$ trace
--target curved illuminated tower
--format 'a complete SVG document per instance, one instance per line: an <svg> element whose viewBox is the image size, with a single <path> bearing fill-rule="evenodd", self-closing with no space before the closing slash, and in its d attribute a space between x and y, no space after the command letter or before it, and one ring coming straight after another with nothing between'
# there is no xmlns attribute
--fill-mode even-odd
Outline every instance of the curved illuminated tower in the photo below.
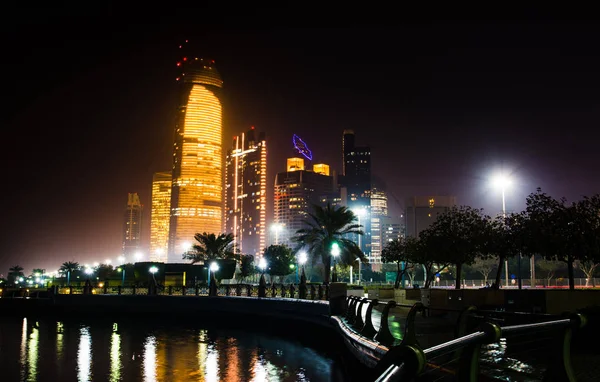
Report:
<svg viewBox="0 0 600 382"><path fill-rule="evenodd" d="M194 241L194 234L205 232L219 234L222 228L223 192L222 163L222 107L220 99L222 80L212 60L192 57L183 55L177 65L181 70L177 79L181 87L181 94L177 124L175 130L172 177L171 210L168 249L168 262L182 262L182 255Z"/></svg>

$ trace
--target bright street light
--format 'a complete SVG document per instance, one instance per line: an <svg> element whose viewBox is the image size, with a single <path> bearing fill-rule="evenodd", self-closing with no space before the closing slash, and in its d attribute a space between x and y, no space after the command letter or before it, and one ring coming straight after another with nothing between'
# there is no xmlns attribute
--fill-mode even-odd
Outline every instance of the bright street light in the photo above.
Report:
<svg viewBox="0 0 600 382"><path fill-rule="evenodd" d="M308 257L306 252L303 251L299 253L298 257L298 261L300 265L304 265L307 261L307 257Z"/></svg>
<svg viewBox="0 0 600 382"><path fill-rule="evenodd" d="M331 247L331 254L334 258L340 255L340 249L338 243L334 242Z"/></svg>
<svg viewBox="0 0 600 382"><path fill-rule="evenodd" d="M210 265L210 271L215 272L219 270L219 266L216 262L212 262Z"/></svg>
<svg viewBox="0 0 600 382"><path fill-rule="evenodd" d="M94 271L90 268L86 268L84 272L88 275L91 275L93 272Z"/></svg>
<svg viewBox="0 0 600 382"><path fill-rule="evenodd" d="M492 186L501 190L502 200L502 214L505 219L506 217L506 211L505 192L507 187L512 183L510 178L507 175L499 174L494 176L491 180ZM509 283L508 268L508 257L505 261L505 284L508 288Z"/></svg>
<svg viewBox="0 0 600 382"><path fill-rule="evenodd" d="M94 262L93 265L94 267L98 267L100 265L99 262Z"/></svg>
<svg viewBox="0 0 600 382"><path fill-rule="evenodd" d="M156 266L152 266L149 268L149 272L153 274L153 275L158 272L158 268Z"/></svg>
<svg viewBox="0 0 600 382"><path fill-rule="evenodd" d="M263 256L261 257L259 261L258 267L264 272L267 266L267 263Z"/></svg>
<svg viewBox="0 0 600 382"><path fill-rule="evenodd" d="M184 248L184 252L187 252L191 250L192 246L193 245L189 242L183 242L182 245L183 250Z"/></svg>
<svg viewBox="0 0 600 382"><path fill-rule="evenodd" d="M111 259L106 259L105 262L105 264L110 265L112 263Z"/></svg>
<svg viewBox="0 0 600 382"><path fill-rule="evenodd" d="M120 264L124 264L126 260L125 256L119 256L118 259L120 263Z"/></svg>
<svg viewBox="0 0 600 382"><path fill-rule="evenodd" d="M134 255L135 260L138 261L142 259L143 255L144 254L140 251L137 251Z"/></svg>

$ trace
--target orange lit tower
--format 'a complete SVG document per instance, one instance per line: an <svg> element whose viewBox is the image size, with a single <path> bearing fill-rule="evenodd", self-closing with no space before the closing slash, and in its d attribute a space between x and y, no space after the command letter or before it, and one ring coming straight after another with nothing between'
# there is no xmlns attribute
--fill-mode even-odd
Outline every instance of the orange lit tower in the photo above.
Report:
<svg viewBox="0 0 600 382"><path fill-rule="evenodd" d="M177 79L181 87L181 93L174 142L172 177L171 208L168 248L168 262L181 262L182 255L189 247L195 234L205 232L219 234L222 228L223 201L222 138L222 107L220 97L222 81L213 61L183 54L177 65L181 70Z"/></svg>

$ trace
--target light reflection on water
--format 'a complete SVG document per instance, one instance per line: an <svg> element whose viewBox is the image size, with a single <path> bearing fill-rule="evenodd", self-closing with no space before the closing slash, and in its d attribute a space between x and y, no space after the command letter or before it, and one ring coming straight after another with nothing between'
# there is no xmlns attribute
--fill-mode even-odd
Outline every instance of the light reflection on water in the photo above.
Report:
<svg viewBox="0 0 600 382"><path fill-rule="evenodd" d="M91 380L92 351L91 350L91 339L90 332L88 327L82 327L79 331L79 343L77 355L77 369L78 373L77 376L79 382L86 382Z"/></svg>
<svg viewBox="0 0 600 382"><path fill-rule="evenodd" d="M302 344L262 334L255 334L244 331L156 326L141 327L133 323L97 321L86 323L48 320L37 322L27 318L17 320L0 318L0 368L3 376L0 380L43 381L80 381L107 380L112 382L125 381L329 381L344 380L339 365L333 359Z"/></svg>
<svg viewBox="0 0 600 382"><path fill-rule="evenodd" d="M539 381L543 376L544 369L542 365L538 365L534 366L524 361L521 356L518 360L508 352L508 347L506 338L501 338L499 342L482 346L480 357L481 363L486 375L506 381L518 381L522 382L535 381Z"/></svg>

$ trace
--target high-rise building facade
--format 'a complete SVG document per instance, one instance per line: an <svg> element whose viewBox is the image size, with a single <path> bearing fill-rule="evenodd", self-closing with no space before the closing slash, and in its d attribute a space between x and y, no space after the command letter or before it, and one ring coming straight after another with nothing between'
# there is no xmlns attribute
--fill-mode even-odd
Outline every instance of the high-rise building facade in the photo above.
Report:
<svg viewBox="0 0 600 382"><path fill-rule="evenodd" d="M272 234L271 243L284 244L292 247L296 244L291 241L297 230L307 226L303 223L314 205L324 205L331 203L339 202L339 193L334 176L329 176L306 170L294 170L276 174L275 182L274 203L274 221L276 229ZM300 167L305 166L301 163Z"/></svg>
<svg viewBox="0 0 600 382"><path fill-rule="evenodd" d="M220 96L223 82L212 60L183 56L177 65L182 69L177 79L181 85L180 101L178 109L178 119L175 129L172 176L171 210L168 249L168 257L170 262L180 262L183 254L192 242L195 234L205 232L219 234L223 227L223 182L222 133L222 107Z"/></svg>
<svg viewBox="0 0 600 382"><path fill-rule="evenodd" d="M126 208L124 218L122 252L126 257L133 255L140 250L141 238L142 212L142 206L138 193L128 193L127 207Z"/></svg>
<svg viewBox="0 0 600 382"><path fill-rule="evenodd" d="M420 233L431 225L436 219L438 215L444 213L452 207L456 205L456 196L418 196L414 197L408 198L406 202L406 209L405 213L406 219L406 236L418 237Z"/></svg>
<svg viewBox="0 0 600 382"><path fill-rule="evenodd" d="M369 258L369 262L373 264L381 264L381 253L383 244L382 225L384 218L388 216L387 194L381 190L373 189L371 193L371 249Z"/></svg>
<svg viewBox="0 0 600 382"><path fill-rule="evenodd" d="M151 205L150 249L150 260L157 262L167 262L167 254L169 234L170 214L171 201L172 173L170 172L158 172L153 175Z"/></svg>
<svg viewBox="0 0 600 382"><path fill-rule="evenodd" d="M225 232L233 233L235 239L234 244L237 251L244 254L260 255L266 245L266 198L267 176L267 147L264 133L259 133L257 137L253 126L249 131L238 136L234 137L232 148L227 152L226 163L226 183Z"/></svg>
<svg viewBox="0 0 600 382"><path fill-rule="evenodd" d="M404 218L403 214L399 217L393 217L389 216L383 217L381 221L382 237L382 250L388 242L395 240L400 239L405 237Z"/></svg>
<svg viewBox="0 0 600 382"><path fill-rule="evenodd" d="M355 136L353 130L344 130L343 135L342 147L343 155L343 176L340 183L345 188L346 202L347 207L356 211L362 211L362 215L360 219L365 234L361 236L360 242L361 250L369 257L371 253L371 150L368 146L355 146Z"/></svg>

